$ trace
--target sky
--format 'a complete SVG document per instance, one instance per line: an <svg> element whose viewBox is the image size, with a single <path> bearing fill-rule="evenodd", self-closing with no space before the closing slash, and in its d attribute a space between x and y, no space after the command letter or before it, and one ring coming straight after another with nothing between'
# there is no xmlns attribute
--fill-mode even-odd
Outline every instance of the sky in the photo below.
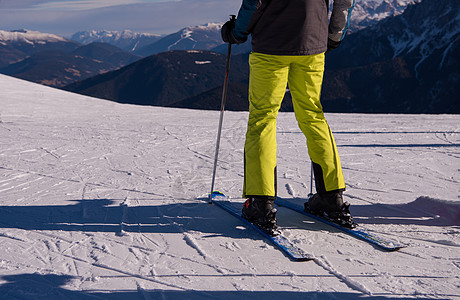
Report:
<svg viewBox="0 0 460 300"><path fill-rule="evenodd" d="M158 34L169 34L188 26L202 25L211 22L225 22L230 14L236 14L241 4L241 0L62 0L58 1L30 0L0 0L0 30L29 29L69 37L76 32L86 30L122 30L127 29L137 32L144 32Z"/></svg>

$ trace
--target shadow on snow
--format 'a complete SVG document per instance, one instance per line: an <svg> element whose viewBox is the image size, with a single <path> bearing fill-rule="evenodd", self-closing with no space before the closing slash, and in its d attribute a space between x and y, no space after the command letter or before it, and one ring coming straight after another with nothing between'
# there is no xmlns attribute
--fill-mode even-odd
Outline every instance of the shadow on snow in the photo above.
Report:
<svg viewBox="0 0 460 300"><path fill-rule="evenodd" d="M382 204L360 205L351 205L350 210L355 220L359 224L383 224L406 225L437 226L460 226L460 202L435 199L428 197L418 197L415 201L403 204ZM302 206L306 199L298 198L287 198L283 200L297 203Z"/></svg>
<svg viewBox="0 0 460 300"><path fill-rule="evenodd" d="M0 206L0 228L17 228L27 230L53 230L121 233L122 231L129 232L156 233L180 233L188 231L196 231L216 236L223 236L239 238L246 237L260 238L256 233L250 234L246 231L236 229L237 226L242 226L242 222L215 206L204 203L178 203L143 206L114 205L115 200L105 199L93 199L91 200L74 200L73 205L21 206ZM460 226L460 202L447 201L434 199L427 197L419 197L415 201L404 204L379 204L351 206L351 212L357 222L361 224L395 224L431 226ZM301 222L289 222L291 226L311 230L316 229ZM302 206L305 199L291 199L287 199ZM278 222L283 226L283 218L289 215L280 214Z"/></svg>
<svg viewBox="0 0 460 300"><path fill-rule="evenodd" d="M43 275L35 273L36 274L29 274L7 275L0 277L3 282L0 288L0 297L3 299L30 299L39 300L44 299L48 300L57 299L165 299L187 299L191 300L208 299L332 299L355 299L360 298L361 294L355 293L333 292L315 292L271 291L204 291L188 289L180 290L144 289L112 291L105 290L75 291L64 288L68 284L72 284L72 281L79 281L83 278L66 275L49 274ZM373 296L366 296L366 299L392 299L395 295L375 295ZM410 296L398 295L398 299L414 299ZM419 296L418 299L432 299ZM439 296L449 297L453 295L436 295Z"/></svg>
<svg viewBox="0 0 460 300"><path fill-rule="evenodd" d="M122 233L122 231L129 232L156 233L180 233L188 231L197 231L214 235L232 235L240 238L246 235L240 230L232 230L228 228L241 225L236 218L231 217L222 223L223 217L229 215L220 209L206 203L181 203L163 204L148 206L137 206L115 205L115 200L105 199L91 199L89 200L69 200L75 202L70 205L20 206L0 206L0 228L15 228L27 230L50 230Z"/></svg>

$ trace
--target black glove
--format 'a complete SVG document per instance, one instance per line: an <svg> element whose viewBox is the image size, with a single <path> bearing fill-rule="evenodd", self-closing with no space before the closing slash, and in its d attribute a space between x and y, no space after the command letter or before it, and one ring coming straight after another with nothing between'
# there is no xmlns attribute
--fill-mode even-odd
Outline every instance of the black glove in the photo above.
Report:
<svg viewBox="0 0 460 300"><path fill-rule="evenodd" d="M235 21L236 20L232 19L228 21L222 26L221 32L222 40L227 43L234 44L239 44L244 43L247 39L247 37L240 39L236 38L233 33L233 29L235 26Z"/></svg>
<svg viewBox="0 0 460 300"><path fill-rule="evenodd" d="M325 52L326 54L335 49L338 48L341 42L342 41L338 41L338 42L333 40L329 38L328 37L327 47L327 51Z"/></svg>

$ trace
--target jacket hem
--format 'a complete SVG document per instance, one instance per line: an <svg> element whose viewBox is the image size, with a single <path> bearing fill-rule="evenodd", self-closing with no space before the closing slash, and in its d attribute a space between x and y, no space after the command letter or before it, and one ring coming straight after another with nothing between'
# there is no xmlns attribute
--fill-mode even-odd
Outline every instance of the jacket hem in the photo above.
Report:
<svg viewBox="0 0 460 300"><path fill-rule="evenodd" d="M313 55L322 53L326 52L327 48L328 47L317 48L319 49L305 50L288 51L284 50L274 50L258 49L254 47L252 47L252 52L271 55L293 56L300 56Z"/></svg>

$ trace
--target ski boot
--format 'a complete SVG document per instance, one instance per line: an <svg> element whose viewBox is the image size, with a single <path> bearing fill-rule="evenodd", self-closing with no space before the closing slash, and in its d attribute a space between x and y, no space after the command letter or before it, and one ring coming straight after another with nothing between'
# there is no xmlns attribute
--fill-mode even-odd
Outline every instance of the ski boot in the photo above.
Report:
<svg viewBox="0 0 460 300"><path fill-rule="evenodd" d="M347 202L344 203L343 200L342 191L338 192L319 194L314 194L304 205L304 210L309 213L325 218L332 222L344 227L351 229L356 227L357 225L354 221L349 210L350 204Z"/></svg>
<svg viewBox="0 0 460 300"><path fill-rule="evenodd" d="M279 233L277 230L278 227L276 223L276 214L277 210L274 207L274 201L266 198L259 198L256 197L252 198L248 198L245 202L242 209L242 217L255 225L263 231L269 235L274 236L278 235Z"/></svg>

